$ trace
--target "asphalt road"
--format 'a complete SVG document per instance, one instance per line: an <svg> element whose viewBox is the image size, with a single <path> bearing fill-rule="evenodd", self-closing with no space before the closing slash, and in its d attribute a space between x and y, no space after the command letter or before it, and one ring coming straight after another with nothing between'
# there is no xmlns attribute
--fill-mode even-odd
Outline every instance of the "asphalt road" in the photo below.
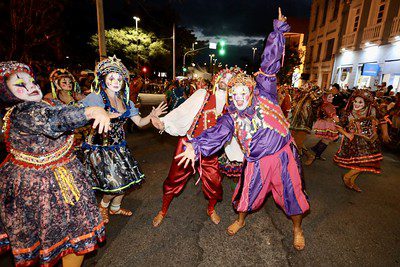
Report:
<svg viewBox="0 0 400 267"><path fill-rule="evenodd" d="M400 266L400 195L397 190L400 186L400 157L386 152L381 175L363 174L359 179L358 184L365 192L357 193L346 189L343 185L340 177L345 171L332 163L332 157L337 148L337 143L331 145L326 152L327 161L316 161L312 166L304 168L306 186L311 205L311 210L304 220L303 225L306 241L306 249L300 253L292 248L291 223L269 197L264 208L248 217L247 224L236 236L230 237L225 233L226 227L237 217L230 204L234 183L228 179L224 179L224 200L216 206L222 220L218 226L211 224L206 214L206 202L202 194L200 186L194 186L195 179L191 179L182 194L172 202L170 210L162 225L158 228L153 228L151 222L161 206L162 183L167 173L177 139L164 134L160 136L156 130L148 128L128 135L128 144L134 155L139 161L148 181L140 188L130 193L123 202L123 206L134 211L132 218L112 217L107 227L107 241L98 251L86 257L84 266L230 266L376 266ZM0 266L11 266L10 255L0 257ZM313 143L316 139L311 139L308 143Z"/></svg>

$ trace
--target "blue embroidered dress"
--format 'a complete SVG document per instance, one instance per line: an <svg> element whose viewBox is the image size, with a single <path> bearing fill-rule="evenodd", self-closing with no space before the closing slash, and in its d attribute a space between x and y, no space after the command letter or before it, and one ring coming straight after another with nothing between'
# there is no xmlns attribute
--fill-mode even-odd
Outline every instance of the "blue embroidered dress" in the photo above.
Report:
<svg viewBox="0 0 400 267"><path fill-rule="evenodd" d="M139 167L138 163L131 154L128 148L125 136L124 125L128 119L140 113L131 100L126 108L126 111L119 117L111 120L111 130L105 135L100 135L94 130L86 139L82 146L85 156L85 167L87 176L91 178L94 182L94 189L109 194L122 194L133 187L138 185L143 181L145 177ZM108 96L103 90L98 94L92 93L80 102L85 106L97 106L102 107L109 112L118 112L115 108L111 106Z"/></svg>

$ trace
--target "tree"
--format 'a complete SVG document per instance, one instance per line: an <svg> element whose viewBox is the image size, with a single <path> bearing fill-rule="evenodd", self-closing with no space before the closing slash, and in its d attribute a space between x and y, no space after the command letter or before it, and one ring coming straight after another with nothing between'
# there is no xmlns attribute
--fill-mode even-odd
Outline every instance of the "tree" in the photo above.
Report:
<svg viewBox="0 0 400 267"><path fill-rule="evenodd" d="M303 52L296 48L291 46L286 46L285 48L285 52L283 65L280 70L277 74L279 84L282 85L286 84L291 85L292 83L292 76L294 71L297 67L301 65L301 60L302 54Z"/></svg>
<svg viewBox="0 0 400 267"><path fill-rule="evenodd" d="M170 53L166 48L164 42L156 37L154 33L145 31L141 29L136 30L134 27L128 27L120 29L115 29L105 30L107 51L110 56L114 54L121 58L125 62L136 65L137 55L139 58L139 65L143 63L149 64L152 59L162 56L166 56ZM90 46L97 48L98 46L98 42L97 33L91 37Z"/></svg>

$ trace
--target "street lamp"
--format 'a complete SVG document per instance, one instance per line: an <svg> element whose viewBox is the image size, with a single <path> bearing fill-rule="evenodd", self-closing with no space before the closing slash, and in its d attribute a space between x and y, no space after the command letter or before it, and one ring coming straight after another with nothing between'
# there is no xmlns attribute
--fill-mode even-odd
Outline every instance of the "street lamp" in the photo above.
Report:
<svg viewBox="0 0 400 267"><path fill-rule="evenodd" d="M195 50L195 45L199 43L196 41L197 42L192 43L192 50Z"/></svg>
<svg viewBox="0 0 400 267"><path fill-rule="evenodd" d="M252 47L253 53L253 65L254 63L255 55L257 48L256 47Z"/></svg>
<svg viewBox="0 0 400 267"><path fill-rule="evenodd" d="M140 20L140 18L135 16L132 18L135 20L136 30L137 37L136 44L136 61L137 67L139 70L139 63L138 48L139 35L138 32L138 23Z"/></svg>

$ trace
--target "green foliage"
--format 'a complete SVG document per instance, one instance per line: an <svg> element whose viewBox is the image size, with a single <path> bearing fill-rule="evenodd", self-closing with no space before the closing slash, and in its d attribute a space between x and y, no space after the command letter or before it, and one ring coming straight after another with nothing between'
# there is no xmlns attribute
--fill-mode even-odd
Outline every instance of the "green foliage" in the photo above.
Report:
<svg viewBox="0 0 400 267"><path fill-rule="evenodd" d="M114 54L121 58L123 62L132 63L132 64L136 63L136 56L138 53L140 64L147 63L153 58L168 55L169 53L164 44L163 40L157 38L154 33L148 32L138 29L138 32L133 26L120 29L114 29L106 30L106 40L107 54L112 55ZM98 39L97 34L91 37L90 45L96 48L98 47Z"/></svg>

